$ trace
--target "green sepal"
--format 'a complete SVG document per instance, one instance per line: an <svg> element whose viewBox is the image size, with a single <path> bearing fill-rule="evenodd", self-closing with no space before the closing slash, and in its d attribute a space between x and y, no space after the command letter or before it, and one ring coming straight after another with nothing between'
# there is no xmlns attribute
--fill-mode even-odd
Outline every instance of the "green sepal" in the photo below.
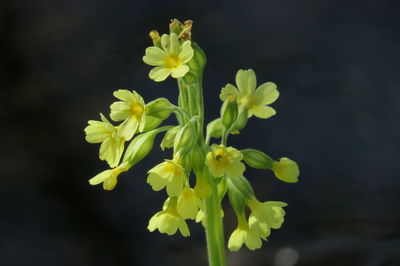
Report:
<svg viewBox="0 0 400 266"><path fill-rule="evenodd" d="M228 188L228 197L232 207L235 213L238 217L243 217L243 216L245 213L245 208L246 206L245 201L243 197L237 190L233 189L231 189L231 187L229 179L227 180Z"/></svg>
<svg viewBox="0 0 400 266"><path fill-rule="evenodd" d="M166 149L164 148L171 148L173 147L175 138L177 133L181 128L183 126L178 125L168 130L164 136L161 142L160 146L163 151Z"/></svg>
<svg viewBox="0 0 400 266"><path fill-rule="evenodd" d="M246 126L248 119L248 109L244 107L240 107L242 108L239 108L239 112L238 117L235 123L232 127L231 131L236 131L240 130Z"/></svg>
<svg viewBox="0 0 400 266"><path fill-rule="evenodd" d="M220 201L222 201L226 194L228 189L227 183L227 179L225 178L221 178L221 179L217 185L218 194Z"/></svg>
<svg viewBox="0 0 400 266"><path fill-rule="evenodd" d="M144 132L146 132L154 129L160 125L164 120L153 116L147 115L146 116L145 121L145 125L143 131Z"/></svg>
<svg viewBox="0 0 400 266"><path fill-rule="evenodd" d="M169 117L170 114L174 111L175 107L174 105L170 103L168 99L164 98L158 98L146 104L147 115L148 115L164 120Z"/></svg>
<svg viewBox="0 0 400 266"><path fill-rule="evenodd" d="M224 127L221 117L216 119L208 123L207 128L207 136L215 138L221 138Z"/></svg>
<svg viewBox="0 0 400 266"><path fill-rule="evenodd" d="M155 136L160 132L167 130L171 128L171 126L166 126L161 128L155 129L139 135L134 138L129 145L124 155L123 162L128 162L129 165L133 165L137 163L143 159L151 150L153 146Z"/></svg>
<svg viewBox="0 0 400 266"><path fill-rule="evenodd" d="M185 125L178 131L175 137L174 144L174 152L178 152L179 151L183 154L185 154L191 150L197 138L197 134L195 124L195 122L198 118L198 116L195 116Z"/></svg>
<svg viewBox="0 0 400 266"><path fill-rule="evenodd" d="M246 201L254 198L255 197L253 188L246 178L242 176L238 176L240 177L227 177L228 190L237 194L241 195L242 199Z"/></svg>
<svg viewBox="0 0 400 266"><path fill-rule="evenodd" d="M253 149L245 149L240 151L243 155L244 160L250 167L258 169L272 169L273 164L274 160L264 153L260 151Z"/></svg>
<svg viewBox="0 0 400 266"><path fill-rule="evenodd" d="M231 100L232 99L228 99L222 104L221 109L221 114L222 122L226 129L229 129L233 124L236 120L238 116L238 107L237 103L235 99Z"/></svg>
<svg viewBox="0 0 400 266"><path fill-rule="evenodd" d="M194 55L192 59L188 62L188 65L192 71L194 71L199 74L201 75L205 66L207 61L206 56L204 52L196 43L192 41L191 44L192 48L194 51Z"/></svg>

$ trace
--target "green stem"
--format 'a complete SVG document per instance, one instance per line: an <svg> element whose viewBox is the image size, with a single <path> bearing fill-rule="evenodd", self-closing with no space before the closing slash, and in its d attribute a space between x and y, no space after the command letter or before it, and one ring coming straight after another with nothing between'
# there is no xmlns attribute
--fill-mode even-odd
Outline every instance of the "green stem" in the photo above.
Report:
<svg viewBox="0 0 400 266"><path fill-rule="evenodd" d="M218 194L216 179L209 174L208 173L207 169L205 169L207 181L208 181L211 187L211 195L204 200L205 206L206 228L205 227L208 253L209 266L226 266L225 253L225 247L224 238L222 216L221 209L221 203L219 199Z"/></svg>

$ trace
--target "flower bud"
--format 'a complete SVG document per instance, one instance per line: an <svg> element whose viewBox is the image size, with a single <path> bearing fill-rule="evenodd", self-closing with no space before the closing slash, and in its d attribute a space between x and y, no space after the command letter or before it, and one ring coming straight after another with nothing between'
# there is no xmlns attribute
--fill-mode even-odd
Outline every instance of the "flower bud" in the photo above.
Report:
<svg viewBox="0 0 400 266"><path fill-rule="evenodd" d="M140 161L149 153L153 146L155 136L160 132L168 129L171 127L162 127L164 128L160 128L144 133L143 133L134 138L126 150L124 157L123 162L127 162L131 165L133 165Z"/></svg>
<svg viewBox="0 0 400 266"><path fill-rule="evenodd" d="M188 64L191 70L195 71L197 73L202 74L204 68L206 64L206 57L204 52L195 42L191 42L192 49L194 50L194 55L192 59L188 62Z"/></svg>
<svg viewBox="0 0 400 266"><path fill-rule="evenodd" d="M276 177L282 181L289 183L296 183L298 180L299 173L299 169L297 164L296 162L289 159L290 158L283 157L278 161L274 161L272 164L272 169Z"/></svg>
<svg viewBox="0 0 400 266"><path fill-rule="evenodd" d="M175 138L177 133L181 128L181 126L175 126L167 131L163 138L161 143L160 146L163 151L166 149L164 148L172 148L174 143Z"/></svg>
<svg viewBox="0 0 400 266"><path fill-rule="evenodd" d="M222 119L220 118L214 120L209 123L208 122L207 129L207 135L211 137L217 138L221 138L223 130L224 127L222 123Z"/></svg>
<svg viewBox="0 0 400 266"><path fill-rule="evenodd" d="M242 194L235 189L231 189L232 183L228 180L227 185L228 183L228 194L229 200L233 209L237 216L241 216L244 214L245 210L245 201L243 198Z"/></svg>
<svg viewBox="0 0 400 266"><path fill-rule="evenodd" d="M246 163L247 164L251 167L259 169L271 169L273 164L273 161L269 156L262 152L254 149L243 149L245 150L241 150L244 159Z"/></svg>
<svg viewBox="0 0 400 266"><path fill-rule="evenodd" d="M178 152L179 151L183 154L185 154L192 149L193 146L197 138L196 135L195 120L197 120L197 117L194 117L184 126L177 132L174 142L174 152Z"/></svg>
<svg viewBox="0 0 400 266"><path fill-rule="evenodd" d="M221 110L221 114L222 122L226 129L229 129L233 124L236 120L238 116L238 106L235 97L236 96L230 95L222 105Z"/></svg>

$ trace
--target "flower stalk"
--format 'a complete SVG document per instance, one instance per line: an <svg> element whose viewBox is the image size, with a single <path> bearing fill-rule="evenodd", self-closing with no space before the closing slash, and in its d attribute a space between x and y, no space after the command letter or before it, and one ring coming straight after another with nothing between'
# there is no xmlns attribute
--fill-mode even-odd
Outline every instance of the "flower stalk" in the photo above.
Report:
<svg viewBox="0 0 400 266"><path fill-rule="evenodd" d="M203 71L206 64L205 52L192 39L192 30L193 22L189 20L182 23L175 19L171 21L169 34L160 34L154 30L149 33L154 45L147 48L142 61L153 67L149 73L149 78L159 83L170 77L176 78L179 92L176 106L165 98L158 98L147 103L137 91L117 90L113 95L119 100L110 105L110 120L121 123L115 126L101 113L101 121L90 120L85 130L87 142L100 144L100 159L106 161L111 168L103 171L88 181L92 185L103 184L104 190L113 190L117 184L119 176L128 171L148 155L153 148L155 139L158 134L164 134L160 146L163 151L171 148L171 156L149 170L147 181L154 191L165 191L167 197L162 208L149 221L148 230L172 235L179 231L183 237L191 236L187 220L194 220L201 223L205 229L209 266L226 266L222 201L227 195L237 217L238 226L232 233L227 244L230 251L238 251L244 244L250 251L261 247L270 235L272 229L279 229L284 220L286 203L275 201L262 202L257 199L250 183L244 176L246 165L258 169L271 170L278 180L293 184L298 181L299 170L297 163L284 156L277 161L259 150L247 148L240 150L228 145L228 135L237 134L247 125L247 120L253 117L265 119L274 116L277 112L270 106L280 95L274 82L267 82L257 86L256 73L251 69L238 71L235 80L236 86L228 83L221 89L220 98L222 102L220 116L204 126ZM178 124L160 126L171 114L175 114ZM212 143L212 138L219 139L220 144ZM191 186L193 177L196 185Z"/></svg>

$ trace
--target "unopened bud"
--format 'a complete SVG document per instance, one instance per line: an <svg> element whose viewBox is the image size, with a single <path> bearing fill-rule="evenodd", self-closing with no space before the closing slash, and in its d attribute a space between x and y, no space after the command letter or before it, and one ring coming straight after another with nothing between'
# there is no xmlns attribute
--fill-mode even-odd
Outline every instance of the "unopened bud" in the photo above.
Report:
<svg viewBox="0 0 400 266"><path fill-rule="evenodd" d="M196 135L195 121L197 117L196 118L192 118L189 122L178 131L175 137L174 146L174 152L178 152L179 151L184 154L185 154L191 150L197 138Z"/></svg>
<svg viewBox="0 0 400 266"><path fill-rule="evenodd" d="M235 122L238 116L238 107L235 96L234 95L230 95L222 105L221 110L221 114L222 122L226 129L229 129Z"/></svg>
<svg viewBox="0 0 400 266"><path fill-rule="evenodd" d="M173 147L175 138L177 133L181 128L181 126L175 126L167 131L160 145L161 149L164 150L166 149L164 148L171 148Z"/></svg>
<svg viewBox="0 0 400 266"><path fill-rule="evenodd" d="M244 161L251 167L259 169L271 169L272 167L273 161L269 156L262 152L254 149L247 149L243 150L240 151L243 155Z"/></svg>

